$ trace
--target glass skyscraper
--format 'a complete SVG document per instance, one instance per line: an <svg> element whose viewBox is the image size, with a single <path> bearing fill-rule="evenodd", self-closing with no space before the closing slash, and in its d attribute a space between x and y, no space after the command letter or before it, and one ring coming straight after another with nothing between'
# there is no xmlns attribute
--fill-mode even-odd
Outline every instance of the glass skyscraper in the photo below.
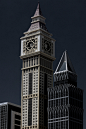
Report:
<svg viewBox="0 0 86 129"><path fill-rule="evenodd" d="M63 54L59 63L54 74L54 87L52 88L48 88L48 110L48 129L83 129L83 90L77 87L77 76L70 60L68 56L67 52L66 50Z"/></svg>

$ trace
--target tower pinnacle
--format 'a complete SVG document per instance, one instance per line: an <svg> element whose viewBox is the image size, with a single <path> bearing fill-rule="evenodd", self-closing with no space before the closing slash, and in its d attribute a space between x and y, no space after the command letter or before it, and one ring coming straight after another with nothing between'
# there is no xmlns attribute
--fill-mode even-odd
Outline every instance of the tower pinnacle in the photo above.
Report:
<svg viewBox="0 0 86 129"><path fill-rule="evenodd" d="M45 21L45 19L47 18L43 17L40 6L40 5L39 1L35 12L35 13L33 17L31 17L32 20L31 25L27 32L26 32L23 34L32 33L35 29L35 31L41 29L48 32ZM51 35L51 34L50 33L50 35Z"/></svg>
<svg viewBox="0 0 86 129"><path fill-rule="evenodd" d="M42 15L41 9L40 6L40 2L38 2L37 8L35 13L34 16L37 16Z"/></svg>

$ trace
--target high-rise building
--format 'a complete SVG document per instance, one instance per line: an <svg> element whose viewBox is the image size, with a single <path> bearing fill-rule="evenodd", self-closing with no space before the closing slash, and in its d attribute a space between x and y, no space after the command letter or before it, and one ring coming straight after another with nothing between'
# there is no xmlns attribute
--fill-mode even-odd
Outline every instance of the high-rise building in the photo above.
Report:
<svg viewBox="0 0 86 129"><path fill-rule="evenodd" d="M52 37L52 34L49 33L46 27L45 20L45 19L42 14L40 7L40 6L39 2L35 13L33 17L31 17L32 20L31 25L27 32L25 32L23 37L21 37L21 55L20 57L22 60L23 65L22 70L22 77L21 96L21 129L34 129L32 128L39 129L46 129L47 127L47 87L52 87L53 85L53 62L55 59L55 41Z"/></svg>
<svg viewBox="0 0 86 129"><path fill-rule="evenodd" d="M0 103L0 129L20 129L21 125L21 107L15 104L9 103L10 102L6 102L4 103Z"/></svg>
<svg viewBox="0 0 86 129"><path fill-rule="evenodd" d="M63 54L59 63L54 74L54 87L52 88L48 88L48 129L83 129L83 90L77 87L77 76L70 60L68 56L67 52L66 50Z"/></svg>

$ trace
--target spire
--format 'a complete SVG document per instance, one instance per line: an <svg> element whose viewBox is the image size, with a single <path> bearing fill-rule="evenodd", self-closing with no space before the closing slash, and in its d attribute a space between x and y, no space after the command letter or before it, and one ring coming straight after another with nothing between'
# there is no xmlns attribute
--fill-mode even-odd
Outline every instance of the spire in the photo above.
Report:
<svg viewBox="0 0 86 129"><path fill-rule="evenodd" d="M63 71L68 71L72 72L76 74L72 64L68 56L67 51L64 51L64 52L57 67L55 73Z"/></svg>
<svg viewBox="0 0 86 129"><path fill-rule="evenodd" d="M41 29L47 32L48 32L48 30L46 26L45 19L47 18L43 17L40 6L40 3L38 2L37 8L33 17L31 17L32 20L31 25L27 32L23 33L26 34L28 34L33 32L35 29L35 31L39 29ZM50 35L51 35L51 34L50 33Z"/></svg>
<svg viewBox="0 0 86 129"><path fill-rule="evenodd" d="M40 6L40 3L38 2L37 8L35 13L33 17L31 17L32 19L31 25L27 32L25 33L30 32L31 32L37 29L41 29L48 32L45 21L45 17L43 17Z"/></svg>
<svg viewBox="0 0 86 129"><path fill-rule="evenodd" d="M40 6L40 2L38 2L37 8L35 13L34 16L38 16L41 15L42 17L42 14Z"/></svg>

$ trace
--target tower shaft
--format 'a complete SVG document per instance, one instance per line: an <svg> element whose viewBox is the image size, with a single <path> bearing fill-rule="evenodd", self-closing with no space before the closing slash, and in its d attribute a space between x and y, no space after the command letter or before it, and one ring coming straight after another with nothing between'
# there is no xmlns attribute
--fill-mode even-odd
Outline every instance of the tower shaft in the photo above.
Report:
<svg viewBox="0 0 86 129"><path fill-rule="evenodd" d="M52 77L53 79L53 73L52 66L53 60L48 57L50 56L45 56L45 54L34 54L36 55L30 54L32 55L27 58L23 59L22 77L22 98L21 102L22 106L21 112L22 110L22 129L24 129L24 127L31 128L47 128L47 116L46 118L47 110L47 87L52 87L52 81L53 83Z"/></svg>

